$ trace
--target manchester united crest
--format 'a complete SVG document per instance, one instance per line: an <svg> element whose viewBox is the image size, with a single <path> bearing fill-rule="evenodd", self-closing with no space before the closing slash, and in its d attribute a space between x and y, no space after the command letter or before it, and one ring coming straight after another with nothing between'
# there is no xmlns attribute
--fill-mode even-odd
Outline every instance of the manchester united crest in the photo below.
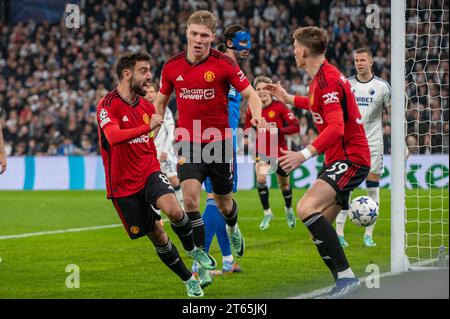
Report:
<svg viewBox="0 0 450 319"><path fill-rule="evenodd" d="M132 226L130 229L131 233L134 234L138 234L140 230L138 226Z"/></svg>
<svg viewBox="0 0 450 319"><path fill-rule="evenodd" d="M143 116L143 120L145 124L149 124L150 122L150 118L148 114L146 112Z"/></svg>
<svg viewBox="0 0 450 319"><path fill-rule="evenodd" d="M178 165L182 165L186 162L186 158L181 156L180 158L179 156Z"/></svg>
<svg viewBox="0 0 450 319"><path fill-rule="evenodd" d="M275 112L273 111L269 111L268 113L268 117L272 119L275 118Z"/></svg>
<svg viewBox="0 0 450 319"><path fill-rule="evenodd" d="M311 108L314 104L314 94L311 94L310 97L310 102Z"/></svg>
<svg viewBox="0 0 450 319"><path fill-rule="evenodd" d="M204 78L207 82L211 82L214 81L215 77L215 73L211 71L206 71L208 72L204 73Z"/></svg>

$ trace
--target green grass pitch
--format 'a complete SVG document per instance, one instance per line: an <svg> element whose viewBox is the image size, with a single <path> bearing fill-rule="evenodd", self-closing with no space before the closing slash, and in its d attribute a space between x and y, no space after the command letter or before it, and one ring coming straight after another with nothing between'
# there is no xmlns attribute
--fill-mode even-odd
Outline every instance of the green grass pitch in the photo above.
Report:
<svg viewBox="0 0 450 319"><path fill-rule="evenodd" d="M148 239L130 240L122 226L119 227L21 238L0 239L0 298L186 298L185 288L177 276L162 264ZM298 221L295 229L289 229L284 218L283 201L279 189L270 189L270 203L275 216L268 231L259 231L259 224L262 218L262 210L256 190L250 191L240 191L235 195L240 209L239 224L246 241L246 253L238 262L244 271L242 273L216 277L213 285L205 289L205 298L281 298L290 297L332 284L332 278L316 251L303 224ZM24 192L2 191L0 195L0 236L116 224L120 224L120 220L111 203L106 199L104 191L42 191ZM346 228L346 238L350 245L345 251L355 273L362 277L368 275L365 271L367 264L374 263L380 266L382 272L389 271L390 253L390 194L388 190L381 190L381 211L374 235L377 246L373 248L364 248L362 238L364 230L347 221ZM68 273L65 268L71 264L79 265L80 272L80 289L68 289L65 284ZM448 246L448 202L437 197L423 203L424 207L444 207L445 231ZM192 262L183 251L179 240L166 222L165 228L189 267ZM221 267L221 256L215 239L211 251ZM294 202L298 201L304 191L294 190ZM406 204L415 205L416 199L411 197ZM353 196L365 194L362 190L357 190ZM421 191L426 197L430 191ZM436 190L437 195L442 194L441 190ZM448 199L448 188L444 193Z"/></svg>

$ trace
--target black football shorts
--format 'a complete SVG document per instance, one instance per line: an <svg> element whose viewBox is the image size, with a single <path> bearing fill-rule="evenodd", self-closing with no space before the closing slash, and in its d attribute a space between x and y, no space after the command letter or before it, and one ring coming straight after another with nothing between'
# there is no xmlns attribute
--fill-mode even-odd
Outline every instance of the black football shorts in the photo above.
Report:
<svg viewBox="0 0 450 319"><path fill-rule="evenodd" d="M156 203L159 198L164 195L170 193L175 194L166 175L159 171L151 174L148 178L145 187L138 192L127 197L113 198L112 199L113 204L123 224L123 225L131 239L136 239L146 235L153 231L155 221L160 220L161 216L158 210Z"/></svg>
<svg viewBox="0 0 450 319"><path fill-rule="evenodd" d="M335 189L337 202L346 211L349 207L349 197L351 192L357 187L367 178L370 168L370 167L357 164L347 160L338 160L327 166L324 166L317 177L325 181Z"/></svg>
<svg viewBox="0 0 450 319"><path fill-rule="evenodd" d="M177 166L180 182L191 179L196 179L202 184L209 175L212 185L212 189L215 194L222 195L228 194L233 191L234 179L234 160L232 139L204 144L187 142L180 142L178 151L179 161Z"/></svg>

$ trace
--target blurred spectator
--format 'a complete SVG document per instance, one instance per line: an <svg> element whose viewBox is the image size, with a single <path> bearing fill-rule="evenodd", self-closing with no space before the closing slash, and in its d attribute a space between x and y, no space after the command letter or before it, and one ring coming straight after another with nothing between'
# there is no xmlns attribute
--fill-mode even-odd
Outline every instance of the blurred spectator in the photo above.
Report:
<svg viewBox="0 0 450 319"><path fill-rule="evenodd" d="M63 139L63 143L58 147L57 152L58 155L73 155L77 153L76 146L75 146L70 138L67 137Z"/></svg>
<svg viewBox="0 0 450 319"><path fill-rule="evenodd" d="M410 154L413 155L419 154L419 148L416 136L412 135L409 135L406 140L406 141L409 151Z"/></svg>

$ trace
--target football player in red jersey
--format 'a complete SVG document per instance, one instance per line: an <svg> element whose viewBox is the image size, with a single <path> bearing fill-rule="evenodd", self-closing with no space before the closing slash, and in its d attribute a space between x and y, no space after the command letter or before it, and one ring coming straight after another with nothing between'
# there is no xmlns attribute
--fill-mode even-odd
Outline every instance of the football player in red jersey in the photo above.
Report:
<svg viewBox="0 0 450 319"><path fill-rule="evenodd" d="M203 297L203 292L198 282L183 262L176 248L171 242L159 221L161 217L157 209L164 211L170 220L173 229L180 239L188 255L207 269L215 269L215 260L195 246L192 231L192 226L187 216L181 208L166 175L161 173L153 138L149 134L162 124L162 117L156 113L154 106L143 97L151 83L150 58L149 54L126 52L118 60L116 72L119 80L119 85L100 100L97 109L98 132L102 159L105 169L107 196L112 202L127 232L132 240L146 235L152 242L160 259L184 281L189 297Z"/></svg>
<svg viewBox="0 0 450 319"><path fill-rule="evenodd" d="M349 193L361 183L367 177L370 167L370 153L360 113L350 84L337 68L328 63L325 57L325 53L328 43L328 36L326 31L317 27L304 27L296 30L293 35L295 60L298 68L303 68L312 78L309 91L309 97L301 97L288 94L280 85L269 84L265 87L282 101L311 112L319 134L315 141L300 152L282 151L284 155L279 160L280 165L285 171L289 172L311 157L321 153L325 153L325 164L316 181L313 185L304 195L297 205L297 213L310 232L321 256L336 280L336 284L331 293L331 297L342 297L354 292L359 285L359 281L355 276L350 267L332 224L340 210L348 208Z"/></svg>
<svg viewBox="0 0 450 319"><path fill-rule="evenodd" d="M224 54L211 48L216 25L216 17L210 11L203 10L192 13L187 22L187 50L169 59L162 69L160 89L155 101L155 106L159 114L163 114L171 93L175 90L179 119L176 133L178 153L184 160L179 163L178 169L183 195L185 208L192 222L196 246L203 246L205 241L205 228L199 209L201 186L206 177L210 177L215 200L227 224L227 230L234 253L239 257L244 253L244 240L237 223L238 209L232 196L233 184L233 151L232 130L229 125L227 96L231 85L247 99L252 113L252 124L259 128L265 128L265 122L261 115L261 102L257 94L236 62Z"/></svg>
<svg viewBox="0 0 450 319"><path fill-rule="evenodd" d="M296 223L295 216L292 207L292 190L289 183L289 173L287 173L275 162L280 155L280 149L288 150L285 135L298 133L300 129L298 120L288 107L279 101L273 100L271 94L265 89L265 85L273 82L269 77L261 76L257 76L253 82L256 90L263 104L262 116L266 119L267 125L270 129L263 133L258 134L256 140L256 161L255 168L258 192L264 211L264 217L260 225L260 230L267 230L273 217L269 202L269 190L266 183L267 176L270 172L271 167L270 163L275 164L272 171L276 172L279 186L285 201L285 211L287 223L289 228L294 228ZM246 129L250 127L251 114L247 110L245 127ZM271 136L276 137L277 142L273 148ZM248 142L248 137L244 142Z"/></svg>

